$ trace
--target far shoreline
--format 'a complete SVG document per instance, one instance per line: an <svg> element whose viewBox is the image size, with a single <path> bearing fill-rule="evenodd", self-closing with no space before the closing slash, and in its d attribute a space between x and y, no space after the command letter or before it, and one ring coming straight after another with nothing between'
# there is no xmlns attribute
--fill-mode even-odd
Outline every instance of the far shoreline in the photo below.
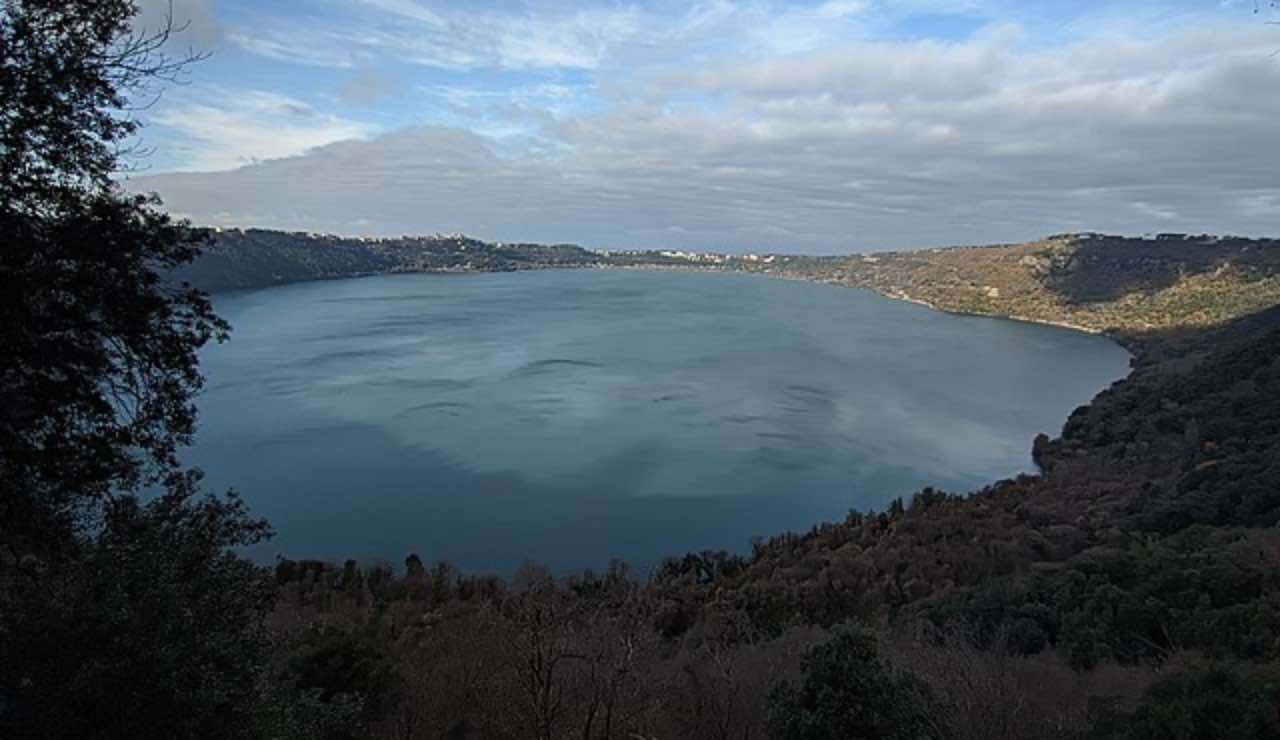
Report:
<svg viewBox="0 0 1280 740"><path fill-rule="evenodd" d="M828 285L845 289L862 290L887 299L918 305L933 311L954 316L983 318L1057 328L1109 339L1129 353L1132 361L1141 348L1140 339L1115 330L1095 328L1063 321L1036 318L1028 316L955 310L941 307L931 302L902 293L877 290L871 287L852 284L836 279L829 279L771 271L757 271L693 265L615 265L598 263L587 265L542 265L510 270L451 269L373 272L363 272L344 275L329 275L297 280L287 280L256 286L205 291L209 296L237 295L300 284L407 275L455 276L537 272L550 270L672 272L740 275L804 283Z"/></svg>

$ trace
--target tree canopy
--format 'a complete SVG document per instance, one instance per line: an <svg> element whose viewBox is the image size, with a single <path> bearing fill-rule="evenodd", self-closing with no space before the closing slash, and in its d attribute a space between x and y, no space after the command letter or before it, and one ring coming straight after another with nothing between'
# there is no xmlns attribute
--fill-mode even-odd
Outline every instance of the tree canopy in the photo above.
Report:
<svg viewBox="0 0 1280 740"><path fill-rule="evenodd" d="M781 683L771 696L769 722L771 736L780 740L927 740L937 737L930 720L931 695L927 686L914 676L896 671L879 654L874 636L857 628L844 627L837 630L828 642L813 649L802 662L803 676L799 684Z"/></svg>
<svg viewBox="0 0 1280 740"><path fill-rule="evenodd" d="M252 520L237 497L203 494L198 471L184 469L177 455L195 431L195 396L201 386L197 351L229 330L200 292L167 280L168 272L198 255L202 235L162 213L156 198L126 194L113 179L128 163L139 125L132 113L191 60L165 54L173 24L149 31L133 26L137 8L131 0L3 0L0 4L0 205L0 490L0 737L235 737L250 731L255 676L264 647L261 623L273 596L263 572L230 550L267 536L266 524Z"/></svg>

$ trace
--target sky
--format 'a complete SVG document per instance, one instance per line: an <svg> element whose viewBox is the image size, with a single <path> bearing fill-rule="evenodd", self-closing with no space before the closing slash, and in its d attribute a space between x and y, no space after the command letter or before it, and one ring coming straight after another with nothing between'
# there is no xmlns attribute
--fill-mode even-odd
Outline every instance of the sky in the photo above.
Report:
<svg viewBox="0 0 1280 740"><path fill-rule="evenodd" d="M202 225L274 228L369 236L460 232L488 240L578 243L589 247L845 253L941 245L1016 242L1067 231L1275 234L1280 231L1280 39L1280 16L1265 0L1058 1L1016 0L704 0L699 2L338 0L174 0L174 17L186 27L170 47L208 55L140 112L146 155L125 178L128 188L159 193L170 211ZM156 27L169 0L140 0L139 28Z"/></svg>

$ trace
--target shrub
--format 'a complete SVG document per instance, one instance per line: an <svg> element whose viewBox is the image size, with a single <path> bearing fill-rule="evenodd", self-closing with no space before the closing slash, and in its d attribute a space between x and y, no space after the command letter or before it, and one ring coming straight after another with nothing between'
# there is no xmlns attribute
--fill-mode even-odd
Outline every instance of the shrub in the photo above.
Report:
<svg viewBox="0 0 1280 740"><path fill-rule="evenodd" d="M780 740L920 740L937 737L929 720L932 699L927 686L915 676L895 669L880 656L875 637L857 628L843 627L837 629L830 641L812 650L802 662L802 677L798 685L785 682L776 687L770 696L769 727L771 736Z"/></svg>
<svg viewBox="0 0 1280 740"><path fill-rule="evenodd" d="M1147 692L1133 713L1109 713L1096 723L1093 737L1097 740L1247 740L1280 737L1280 717L1275 700L1275 692L1232 671L1220 668L1210 669L1172 676L1154 684Z"/></svg>

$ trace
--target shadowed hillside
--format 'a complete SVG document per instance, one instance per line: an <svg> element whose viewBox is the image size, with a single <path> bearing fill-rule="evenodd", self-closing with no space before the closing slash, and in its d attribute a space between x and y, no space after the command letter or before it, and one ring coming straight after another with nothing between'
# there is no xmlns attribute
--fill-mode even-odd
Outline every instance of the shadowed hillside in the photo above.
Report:
<svg viewBox="0 0 1280 740"><path fill-rule="evenodd" d="M198 261L175 272L174 277L210 292L253 288L302 281L407 272L510 271L550 267L584 267L599 264L599 255L573 245L494 244L455 234L383 239L370 239L253 229L212 231L210 241Z"/></svg>

